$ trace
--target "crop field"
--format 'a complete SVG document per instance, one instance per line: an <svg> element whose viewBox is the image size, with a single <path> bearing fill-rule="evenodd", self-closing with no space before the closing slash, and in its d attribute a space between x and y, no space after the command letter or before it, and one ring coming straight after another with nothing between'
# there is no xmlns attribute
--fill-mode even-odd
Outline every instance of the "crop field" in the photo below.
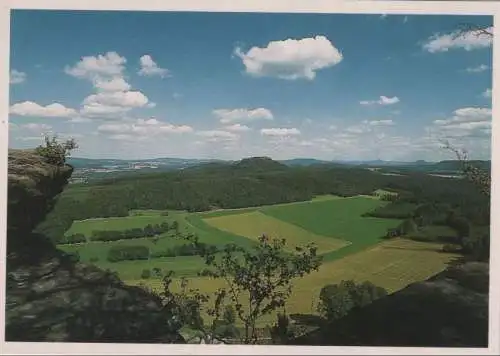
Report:
<svg viewBox="0 0 500 356"><path fill-rule="evenodd" d="M318 249L318 253L321 254L336 250L350 243L347 241L318 235L294 225L264 214L258 211L253 212L207 218L203 219L206 223L219 229L225 231L238 235L257 240L258 237L264 234L276 238L284 238L286 241L286 249L294 251L296 246L304 246L314 241Z"/></svg>
<svg viewBox="0 0 500 356"><path fill-rule="evenodd" d="M348 198L325 196L310 201L241 209L221 210L204 213L190 213L170 210L167 217L163 212L154 210L132 211L128 217L105 219L91 219L74 223L68 233L82 233L88 235L94 230L120 230L160 223L177 221L181 232L197 234L201 242L217 245L232 243L245 247L255 246L257 238L264 233L272 237L285 237L289 249L312 242L316 244L324 262L319 270L294 282L293 291L286 308L293 313L315 313L320 290L324 285L350 279L360 282L369 281L393 293L411 283L425 279L441 271L455 255L441 252L441 244L400 239L388 240L382 239L388 228L396 227L401 220L361 217L365 213L388 203L373 198L360 196ZM78 251L82 261L94 263L102 268L116 271L123 280L132 285L144 284L154 289L160 288L160 278L140 279L143 269L159 268L163 271L174 270L176 277L189 277L190 286L207 293L213 293L224 282L206 277L199 277L197 273L206 267L199 256L163 257L137 261L108 262L106 258L108 249L116 245L147 245L153 253L186 242L166 232L155 242L150 238L143 238L105 242L90 242L72 245L60 245L61 249L69 252ZM274 316L261 320L262 325L273 322Z"/></svg>
<svg viewBox="0 0 500 356"><path fill-rule="evenodd" d="M294 313L307 314L315 314L321 288L326 285L338 283L343 280L351 279L357 282L369 281L384 288L391 293L399 290L412 283L423 280L444 270L449 262L455 259L457 255L441 252L442 245L438 244L399 239L395 239L383 242L373 247L338 260L324 263L318 271L294 281L292 293L287 303L287 310ZM224 281L203 277L190 278L190 287L197 288L209 294L224 286ZM144 284L156 291L162 287L160 280L128 280L128 284L135 285ZM272 323L276 320L274 314L259 321L261 326ZM174 289L179 289L178 279L174 285Z"/></svg>
<svg viewBox="0 0 500 356"><path fill-rule="evenodd" d="M360 216L366 212L385 205L386 203L376 199L365 197L354 197L342 199L331 199L322 201L291 204L284 206L275 206L265 207L260 210L265 214L307 230L318 235L336 238L351 242L346 247L329 253L323 257L327 260L334 260L358 251L380 242L389 228L395 228L401 220L364 217Z"/></svg>

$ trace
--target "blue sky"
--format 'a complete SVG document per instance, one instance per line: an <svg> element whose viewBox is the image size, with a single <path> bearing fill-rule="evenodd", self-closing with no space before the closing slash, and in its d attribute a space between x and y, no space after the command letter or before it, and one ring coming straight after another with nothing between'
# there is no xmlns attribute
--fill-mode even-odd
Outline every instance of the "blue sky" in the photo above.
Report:
<svg viewBox="0 0 500 356"><path fill-rule="evenodd" d="M264 155L279 159L298 157L330 159L440 160L451 156L440 148L443 138L468 150L472 158L490 159L492 63L491 38L467 33L459 37L451 35L465 22L489 27L493 20L490 16L444 16L410 15L214 13L33 11L17 10L11 16L11 66L9 147L21 148L39 145L41 135L49 133L77 139L80 147L75 155L80 157L107 158L189 157L233 159Z"/></svg>

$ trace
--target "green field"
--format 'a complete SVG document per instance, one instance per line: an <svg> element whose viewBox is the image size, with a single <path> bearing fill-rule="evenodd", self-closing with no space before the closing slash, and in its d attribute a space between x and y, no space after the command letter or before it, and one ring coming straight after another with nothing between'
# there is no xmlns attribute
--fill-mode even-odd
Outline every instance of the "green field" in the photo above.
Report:
<svg viewBox="0 0 500 356"><path fill-rule="evenodd" d="M294 313L315 314L321 288L326 285L338 283L343 280L351 279L357 282L369 281L386 289L390 292L394 292L403 288L412 283L426 279L442 271L457 255L441 252L442 245L401 239L395 239L386 241L360 252L352 254L339 260L324 263L318 271L299 279L294 282L291 296L287 303L287 312ZM203 277L190 278L190 287L197 288L209 294L224 286L226 282ZM161 289L161 282L157 280L129 280L128 284L135 285L144 284L156 291ZM259 321L260 326L275 323L275 315L269 315ZM174 284L174 289L179 289L179 279Z"/></svg>
<svg viewBox="0 0 500 356"><path fill-rule="evenodd" d="M265 214L295 225L318 235L333 237L349 241L349 245L336 251L331 252L324 256L325 260L334 260L358 251L380 242L385 235L388 229L396 227L400 222L399 220L362 217L361 215L376 208L388 204L379 200L367 197L355 197L342 199L331 199L323 201L299 203L285 206L275 206L265 207L260 210Z"/></svg>
<svg viewBox="0 0 500 356"><path fill-rule="evenodd" d="M383 239L388 228L396 227L400 220L361 217L367 212L388 204L370 196L344 198L332 196L322 196L310 201L240 209L222 210L200 213L169 211L167 217L159 211L149 210L131 211L129 217L98 219L74 222L68 233L82 233L88 236L95 230L120 230L160 223L177 221L181 232L196 234L202 242L219 246L228 243L234 243L244 247L250 247L256 244L256 240L263 232L271 237L285 238L289 248L314 242L323 256L323 264L318 271L296 281L286 310L295 313L315 313L319 292L324 285L339 282L344 279L352 279L359 282L370 281L392 292L440 272L455 255L440 252L441 244L398 239L388 241ZM186 242L173 236L171 232L163 234L155 244L151 238L146 238L106 242L90 242L73 245L59 245L61 249L69 252L78 251L82 261L94 263L102 268L116 271L123 280L130 284L145 284L155 289L160 287L160 279L140 280L143 269L159 268L164 271L174 270L177 277L185 276L190 278L192 286L208 293L215 291L224 282L196 275L205 266L201 257L193 256L166 257L139 261L126 261L111 263L106 261L107 251L113 245L147 245L153 253ZM262 325L273 322L275 315L261 321Z"/></svg>
<svg viewBox="0 0 500 356"><path fill-rule="evenodd" d="M97 218L74 222L71 227L66 233L65 235L80 233L87 237L91 236L93 230L102 231L115 230L117 231L135 228L142 228L149 224L159 224L165 221L169 222L173 220L167 216L162 216L157 212L148 214L145 210L144 215L140 215L127 217L105 218Z"/></svg>
<svg viewBox="0 0 500 356"><path fill-rule="evenodd" d="M318 235L294 225L264 214L258 211L207 218L203 219L208 224L217 228L217 229L256 240L264 234L276 238L282 238L286 240L286 246L287 250L294 251L296 246L305 246L313 241L316 245L320 254L336 250L345 246L350 243L347 241Z"/></svg>

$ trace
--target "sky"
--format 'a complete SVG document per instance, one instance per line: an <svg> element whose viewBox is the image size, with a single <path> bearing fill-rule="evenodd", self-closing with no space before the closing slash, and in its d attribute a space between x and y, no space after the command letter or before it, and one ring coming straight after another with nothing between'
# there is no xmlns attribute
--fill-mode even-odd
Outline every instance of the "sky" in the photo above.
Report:
<svg viewBox="0 0 500 356"><path fill-rule="evenodd" d="M268 156L278 160L301 157L329 160L438 160L451 158L450 153L442 148L444 140L468 151L471 158L490 159L491 133L492 39L466 31L457 37L457 31L465 23L489 27L494 22L491 16L350 14L306 14L68 11L14 10L11 17L9 148L37 147L43 135L56 135L62 139L73 137L80 147L72 154L78 157L131 159L163 157L236 159L254 156Z"/></svg>

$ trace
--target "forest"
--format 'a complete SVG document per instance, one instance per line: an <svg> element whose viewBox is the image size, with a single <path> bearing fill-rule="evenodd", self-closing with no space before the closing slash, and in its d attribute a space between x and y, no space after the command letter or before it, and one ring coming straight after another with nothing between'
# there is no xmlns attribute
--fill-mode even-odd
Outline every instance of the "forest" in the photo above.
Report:
<svg viewBox="0 0 500 356"><path fill-rule="evenodd" d="M461 237L459 243L471 250L478 240L489 240L489 198L478 193L477 189L469 180L438 177L419 172L409 172L402 176L385 175L362 168L349 166L323 166L291 167L264 157L258 157L243 160L233 164L221 163L209 163L177 171L138 175L102 180L89 184L75 184L68 187L44 222L39 225L37 230L47 236L55 243L68 242L64 234L74 221L100 217L112 217L127 216L133 209L183 210L194 212L268 205L309 200L318 195L330 194L345 197L360 195L372 195L375 190L383 189L396 193L389 198L391 204L367 214L374 217L409 219L405 226L445 225L457 230ZM100 240L107 240L107 237L96 237ZM74 237L76 243L81 237ZM477 254L485 258L483 252Z"/></svg>

